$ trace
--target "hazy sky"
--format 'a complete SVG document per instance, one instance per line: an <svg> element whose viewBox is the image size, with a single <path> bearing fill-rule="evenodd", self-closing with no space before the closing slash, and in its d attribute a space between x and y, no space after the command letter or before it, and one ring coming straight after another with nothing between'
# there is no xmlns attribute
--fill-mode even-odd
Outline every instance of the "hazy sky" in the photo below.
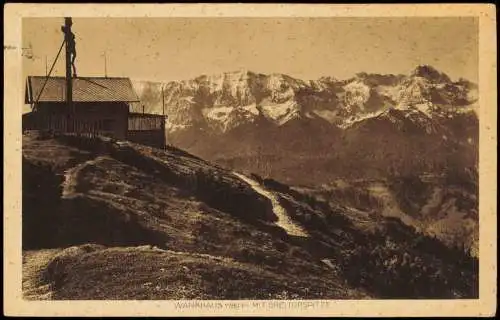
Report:
<svg viewBox="0 0 500 320"><path fill-rule="evenodd" d="M333 76L344 80L358 72L379 73L409 73L417 64L429 64L446 73L455 81L461 76L477 83L478 63L478 19L470 18L336 18L108 18L73 18L73 31L76 35L77 63L78 76L104 76L104 62L103 53L106 52L108 76L121 76L146 80L175 80L190 79L202 74L211 74L242 69L264 73L283 73L303 79L316 79L322 76ZM60 27L64 22L64 18L24 18L23 23L23 48L31 45L34 59L23 58L24 75L45 75L45 56L49 69L63 39ZM64 50L55 68L55 75L64 75Z"/></svg>

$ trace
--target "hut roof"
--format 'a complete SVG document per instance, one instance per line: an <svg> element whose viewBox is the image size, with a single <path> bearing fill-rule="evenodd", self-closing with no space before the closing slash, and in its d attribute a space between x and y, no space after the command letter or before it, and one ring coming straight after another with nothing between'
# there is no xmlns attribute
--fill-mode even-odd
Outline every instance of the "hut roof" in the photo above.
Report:
<svg viewBox="0 0 500 320"><path fill-rule="evenodd" d="M139 99L133 88L132 84L129 78L107 77L80 77L72 79L73 94L72 98L74 102L138 102ZM49 77L44 89L38 100L40 102L66 102L66 81L64 77ZM42 88L46 80L46 76L28 76L26 85L25 103L30 104L36 102Z"/></svg>

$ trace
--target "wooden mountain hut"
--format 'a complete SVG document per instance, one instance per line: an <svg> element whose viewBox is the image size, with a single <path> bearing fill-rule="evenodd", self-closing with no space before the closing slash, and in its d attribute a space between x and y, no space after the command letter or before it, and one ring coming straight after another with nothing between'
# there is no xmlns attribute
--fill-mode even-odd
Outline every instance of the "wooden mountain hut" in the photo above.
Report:
<svg viewBox="0 0 500 320"><path fill-rule="evenodd" d="M32 111L23 115L23 130L45 130L55 132L101 135L123 140L128 140L158 147L166 146L165 129L166 117L162 115L139 113L130 113L131 104L140 101L134 90L130 79L117 77L84 77L72 78L72 104L73 114L66 101L66 77L29 76L26 81L25 96L25 103L31 105Z"/></svg>

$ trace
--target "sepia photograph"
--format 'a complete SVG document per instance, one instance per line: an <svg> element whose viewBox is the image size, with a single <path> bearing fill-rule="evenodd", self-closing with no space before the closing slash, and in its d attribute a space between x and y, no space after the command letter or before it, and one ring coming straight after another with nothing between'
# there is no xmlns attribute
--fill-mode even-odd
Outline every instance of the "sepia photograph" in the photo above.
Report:
<svg viewBox="0 0 500 320"><path fill-rule="evenodd" d="M480 206L480 180L485 177L480 147L486 102L496 118L496 100L486 101L482 95L480 14L434 15L237 16L233 15L153 16L80 14L75 9L48 16L23 16L20 21L18 56L18 88L13 92L14 112L18 112L19 201L15 214L19 216L19 271L21 299L26 302L95 300L176 301L175 310L201 308L230 313L260 306L244 301L260 301L279 314L283 309L312 310L333 301L414 300L480 301L480 264L496 255L496 207ZM491 255L485 258L480 243L483 211L493 221L487 222ZM493 152L496 142L496 121L489 141ZM482 8L494 17L493 6ZM496 168L486 179L495 179Z"/></svg>

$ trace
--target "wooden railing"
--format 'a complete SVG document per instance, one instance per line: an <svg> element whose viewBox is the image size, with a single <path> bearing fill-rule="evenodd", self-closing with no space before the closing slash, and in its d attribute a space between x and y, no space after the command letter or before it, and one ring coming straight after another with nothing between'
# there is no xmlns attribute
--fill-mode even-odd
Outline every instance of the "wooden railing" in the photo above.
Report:
<svg viewBox="0 0 500 320"><path fill-rule="evenodd" d="M154 130L164 130L165 126L166 118L165 116L155 114L133 113L129 113L128 118L128 130L131 131Z"/></svg>

